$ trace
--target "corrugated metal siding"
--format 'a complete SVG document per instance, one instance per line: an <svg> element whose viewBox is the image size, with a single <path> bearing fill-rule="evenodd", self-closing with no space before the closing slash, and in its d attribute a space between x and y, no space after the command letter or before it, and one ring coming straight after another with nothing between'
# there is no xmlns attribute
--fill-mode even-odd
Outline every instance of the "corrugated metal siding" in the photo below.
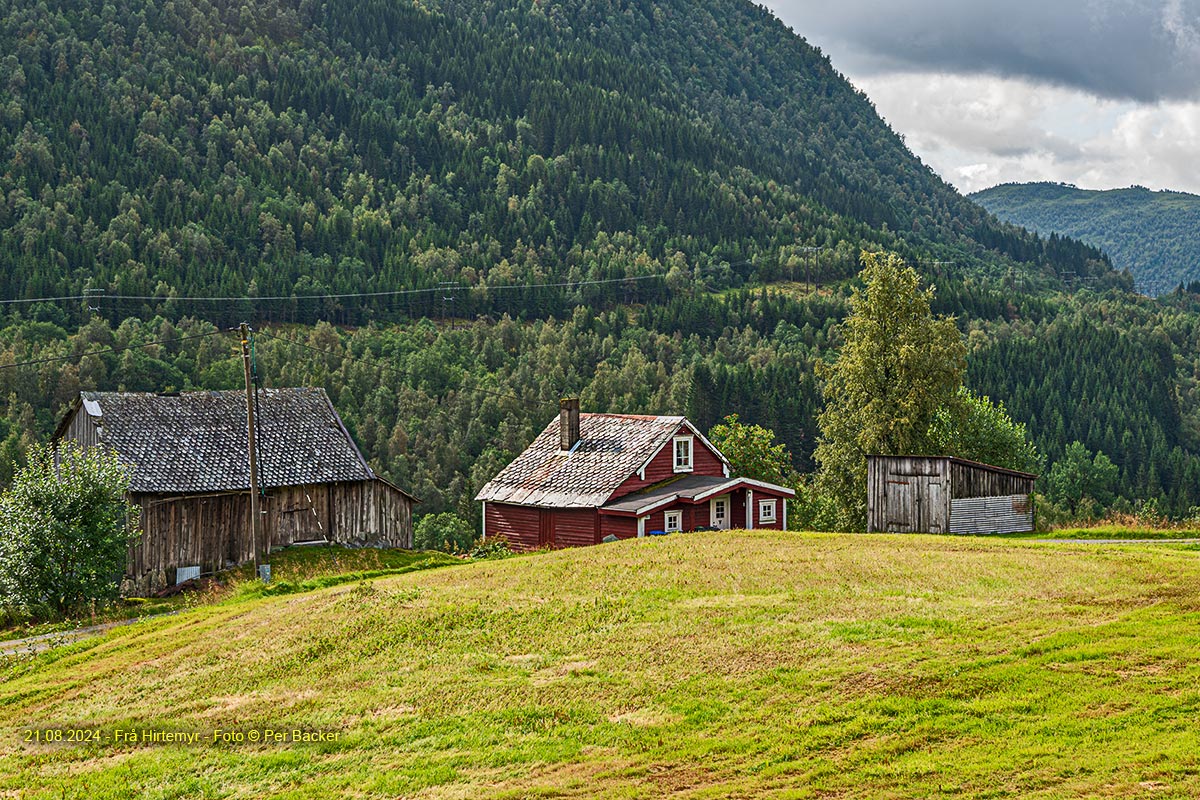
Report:
<svg viewBox="0 0 1200 800"><path fill-rule="evenodd" d="M489 537L503 538L513 550L521 551L536 550L539 546L539 528L540 518L539 509L500 503L488 502L486 509L486 527Z"/></svg>
<svg viewBox="0 0 1200 800"><path fill-rule="evenodd" d="M1016 494L1011 496L954 499L951 503L950 532L958 534L980 534L1025 532L1033 530L1033 515L1032 504L1027 494Z"/></svg>

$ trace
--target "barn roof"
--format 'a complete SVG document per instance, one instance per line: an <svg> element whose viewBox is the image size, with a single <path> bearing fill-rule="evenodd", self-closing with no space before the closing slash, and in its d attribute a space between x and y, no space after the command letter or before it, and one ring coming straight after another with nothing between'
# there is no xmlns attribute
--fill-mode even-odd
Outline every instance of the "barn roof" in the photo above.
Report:
<svg viewBox="0 0 1200 800"><path fill-rule="evenodd" d="M88 414L101 431L101 440L115 450L120 461L133 466L131 491L143 493L200 493L249 489L249 478L245 394L240 391L205 391L174 394L85 392L73 413ZM266 487L373 480L375 475L353 441L323 389L312 388L261 389L258 410L258 466L260 486ZM55 438L63 435L72 416L68 415Z"/></svg>
<svg viewBox="0 0 1200 800"><path fill-rule="evenodd" d="M482 488L475 500L547 507L597 507L603 504L624 481L644 467L684 424L691 426L683 416L652 416L586 413L580 415L580 440L568 454L560 450L559 421L557 417L540 433L526 450Z"/></svg>

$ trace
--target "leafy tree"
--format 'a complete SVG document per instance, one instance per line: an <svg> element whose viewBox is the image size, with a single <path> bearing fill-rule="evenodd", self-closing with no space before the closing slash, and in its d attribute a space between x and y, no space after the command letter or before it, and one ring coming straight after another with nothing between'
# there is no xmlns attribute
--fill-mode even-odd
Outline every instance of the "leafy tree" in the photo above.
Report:
<svg viewBox="0 0 1200 800"><path fill-rule="evenodd" d="M730 462L732 475L781 484L786 480L791 467L791 458L784 444L775 444L775 432L758 425L747 425L739 421L739 414L726 415L723 422L716 425L709 431L708 437Z"/></svg>
<svg viewBox="0 0 1200 800"><path fill-rule="evenodd" d="M961 386L958 393L935 414L929 437L934 452L968 459L1026 472L1039 471L1043 460L1035 445L1028 436L1025 425L1014 421L1008 414L1003 402L993 403L988 396L980 396Z"/></svg>
<svg viewBox="0 0 1200 800"><path fill-rule="evenodd" d="M420 518L414 530L414 547L423 550L444 550L448 552L464 552L470 548L475 538L475 533L470 524L454 513L446 512L435 514L428 514Z"/></svg>
<svg viewBox="0 0 1200 800"><path fill-rule="evenodd" d="M1048 499L1057 504L1064 505L1074 514L1090 499L1102 509L1108 507L1114 500L1119 469L1104 453L1098 452L1094 455L1078 440L1067 446L1064 457L1054 464L1046 479Z"/></svg>
<svg viewBox="0 0 1200 800"><path fill-rule="evenodd" d="M74 442L63 443L58 450L36 444L28 453L26 465L17 472L10 488L0 499L0 602L27 614L47 608L59 614L72 614L95 602L115 598L126 561L129 547L137 539L138 507L126 502L129 474L113 453L100 447L83 450Z"/></svg>
<svg viewBox="0 0 1200 800"><path fill-rule="evenodd" d="M819 465L818 489L834 498L840 508L838 526L849 529L865 526L866 455L931 452L930 430L938 410L954 397L961 384L965 366L965 347L953 318L932 315L933 288L921 289L918 275L895 254L863 252L862 289L856 288L850 300L850 313L842 325L844 343L834 364L820 369L826 405L818 420L821 433L814 456Z"/></svg>

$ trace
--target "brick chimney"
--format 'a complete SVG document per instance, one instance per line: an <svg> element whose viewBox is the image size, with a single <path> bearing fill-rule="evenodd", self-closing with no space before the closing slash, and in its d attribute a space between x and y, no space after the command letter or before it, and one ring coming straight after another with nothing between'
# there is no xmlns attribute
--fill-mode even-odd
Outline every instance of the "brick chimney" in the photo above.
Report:
<svg viewBox="0 0 1200 800"><path fill-rule="evenodd" d="M565 452L571 450L580 439L580 400L576 398L566 398L560 400L560 449Z"/></svg>

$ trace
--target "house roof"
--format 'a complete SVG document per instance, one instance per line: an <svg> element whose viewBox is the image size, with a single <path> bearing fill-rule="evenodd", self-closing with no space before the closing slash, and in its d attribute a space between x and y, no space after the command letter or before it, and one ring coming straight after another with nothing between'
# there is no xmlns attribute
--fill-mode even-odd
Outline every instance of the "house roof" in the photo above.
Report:
<svg viewBox="0 0 1200 800"><path fill-rule="evenodd" d="M580 415L580 440L568 454L559 449L559 418L555 417L524 452L482 488L475 500L545 507L597 507L605 503L621 484L645 466L682 426L686 425L699 436L683 416L650 416L588 413Z"/></svg>
<svg viewBox="0 0 1200 800"><path fill-rule="evenodd" d="M679 501L698 502L740 488L761 489L788 497L795 497L795 491L790 488L748 478L731 478L720 476L689 476L669 480L635 493L621 497L601 508L601 513L642 515Z"/></svg>
<svg viewBox="0 0 1200 800"><path fill-rule="evenodd" d="M240 391L208 391L174 394L83 392L73 413L88 414L101 431L101 441L114 449L121 462L133 466L130 491L145 493L199 493L249 489L247 429L245 394ZM351 438L323 389L311 388L261 389L258 406L258 468L260 485L265 488L296 485L372 480L377 478ZM69 425L69 414L55 436L60 437Z"/></svg>

